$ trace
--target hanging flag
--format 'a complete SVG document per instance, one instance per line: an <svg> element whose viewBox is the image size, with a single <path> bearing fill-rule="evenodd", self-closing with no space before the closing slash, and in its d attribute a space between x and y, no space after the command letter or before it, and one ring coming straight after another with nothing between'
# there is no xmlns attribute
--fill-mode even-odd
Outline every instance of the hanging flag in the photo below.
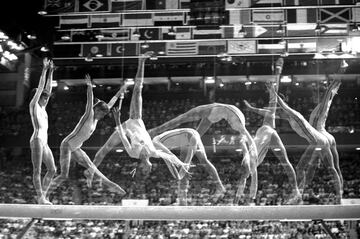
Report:
<svg viewBox="0 0 360 239"><path fill-rule="evenodd" d="M349 33L348 28L348 24L323 24L322 26L322 30L320 34L323 35L347 35Z"/></svg>
<svg viewBox="0 0 360 239"><path fill-rule="evenodd" d="M313 8L305 9L301 8L303 9L288 9L287 12L287 22L290 23L316 23L318 18L317 17L317 9Z"/></svg>
<svg viewBox="0 0 360 239"><path fill-rule="evenodd" d="M179 9L179 1L177 0L146 0L146 9Z"/></svg>
<svg viewBox="0 0 360 239"><path fill-rule="evenodd" d="M179 8L182 9L190 9L190 4L191 0L179 0Z"/></svg>
<svg viewBox="0 0 360 239"><path fill-rule="evenodd" d="M154 25L152 13L135 13L131 14L124 14L123 17L123 25L126 26L152 26Z"/></svg>
<svg viewBox="0 0 360 239"><path fill-rule="evenodd" d="M118 27L121 25L120 22L121 21L120 14L108 14L106 15L90 15L90 23L92 28L97 28L114 27Z"/></svg>
<svg viewBox="0 0 360 239"><path fill-rule="evenodd" d="M109 12L111 4L109 0L78 0L79 2L79 12Z"/></svg>
<svg viewBox="0 0 360 239"><path fill-rule="evenodd" d="M166 12L162 13L154 13L154 17L153 18L155 26L179 26L186 25L186 20L185 13L183 12Z"/></svg>
<svg viewBox="0 0 360 239"><path fill-rule="evenodd" d="M217 41L213 40L214 41L202 41L198 42L199 51L198 52L199 55L216 55L218 54L226 51L226 41L224 40Z"/></svg>
<svg viewBox="0 0 360 239"><path fill-rule="evenodd" d="M159 40L160 38L160 29L158 28L142 28L138 29L140 36L139 38L133 36L136 29L131 29L131 40Z"/></svg>
<svg viewBox="0 0 360 239"><path fill-rule="evenodd" d="M282 6L283 2L283 0L252 0L252 2L251 6L254 7L277 7Z"/></svg>
<svg viewBox="0 0 360 239"><path fill-rule="evenodd" d="M313 6L318 5L318 0L284 0L285 7L286 6Z"/></svg>
<svg viewBox="0 0 360 239"><path fill-rule="evenodd" d="M258 37L262 38L273 37L282 37L283 35L283 33L278 31L279 30L279 26L266 26L254 25L250 27L245 27L245 31L248 33L244 36L247 37Z"/></svg>
<svg viewBox="0 0 360 239"><path fill-rule="evenodd" d="M192 28L188 27L174 27L175 33L175 35L170 35L168 34L169 30L169 28L161 28L162 38L163 39L167 40L172 39L191 39L192 33Z"/></svg>
<svg viewBox="0 0 360 239"><path fill-rule="evenodd" d="M251 20L251 11L249 10L230 10L228 16L228 20L229 24L235 25L244 24L250 24Z"/></svg>
<svg viewBox="0 0 360 239"><path fill-rule="evenodd" d="M166 54L171 56L174 55L197 55L198 53L198 42L167 42L166 45Z"/></svg>
<svg viewBox="0 0 360 239"><path fill-rule="evenodd" d="M353 5L354 3L354 1L352 0L320 0L322 6L323 5Z"/></svg>
<svg viewBox="0 0 360 239"><path fill-rule="evenodd" d="M306 36L314 36L316 35L315 31L316 25L315 23L300 23L294 24L290 23L286 25L287 32L287 36L295 36L293 37L299 36L297 37Z"/></svg>
<svg viewBox="0 0 360 239"><path fill-rule="evenodd" d="M67 29L84 28L88 28L89 26L89 18L87 15L73 16L68 16L62 15L64 16L60 16L60 22L59 20L60 28Z"/></svg>
<svg viewBox="0 0 360 239"><path fill-rule="evenodd" d="M294 40L288 40L287 44L288 48L288 52L293 53L301 53L316 52L317 48L316 49L317 44L316 43L316 39L296 39Z"/></svg>
<svg viewBox="0 0 360 239"><path fill-rule="evenodd" d="M98 41L98 40L95 36L94 32L90 31L72 31L74 30L70 31L70 35L72 43L73 42L81 42L94 41Z"/></svg>
<svg viewBox="0 0 360 239"><path fill-rule="evenodd" d="M110 49L110 55L113 56L137 56L138 54L139 44L137 43L120 43L118 44L111 44Z"/></svg>
<svg viewBox="0 0 360 239"><path fill-rule="evenodd" d="M223 29L223 33L222 37L225 38L242 38L246 37L247 33L246 32L246 27L241 25L235 25L233 26L225 26L221 29Z"/></svg>
<svg viewBox="0 0 360 239"><path fill-rule="evenodd" d="M256 41L250 40L228 40L227 43L227 52L230 54L252 54L256 53Z"/></svg>
<svg viewBox="0 0 360 239"><path fill-rule="evenodd" d="M346 38L339 38L335 39L331 38L319 38L317 44L317 49L319 52L332 53L339 52L342 50L341 47L341 43L346 41Z"/></svg>
<svg viewBox="0 0 360 239"><path fill-rule="evenodd" d="M259 40L257 44L258 53L261 54L279 54L285 51L285 49L286 49L284 44L280 44L280 40Z"/></svg>
<svg viewBox="0 0 360 239"><path fill-rule="evenodd" d="M226 10L234 8L246 8L251 6L251 2L253 1L250 0L225 0L225 8Z"/></svg>
<svg viewBox="0 0 360 239"><path fill-rule="evenodd" d="M319 9L320 13L320 22L323 23L346 23L350 22L351 19L350 14L350 10L351 8L321 8Z"/></svg>
<svg viewBox="0 0 360 239"><path fill-rule="evenodd" d="M166 51L165 43L163 42L159 43L148 43L149 47L144 49L140 47L140 54L143 54L147 52L148 51L152 51L156 54L159 55L163 55L167 52Z"/></svg>
<svg viewBox="0 0 360 239"><path fill-rule="evenodd" d="M55 45L53 46L53 50L54 56L59 57L77 57L81 56L81 52L82 46L81 44L69 44L67 45Z"/></svg>
<svg viewBox="0 0 360 239"><path fill-rule="evenodd" d="M95 44L82 44L81 53L82 51L82 56L85 57L89 55L94 56L99 54L103 56L105 56L109 55L107 51L108 47L108 44L97 44L93 43Z"/></svg>
<svg viewBox="0 0 360 239"><path fill-rule="evenodd" d="M45 10L46 10L48 14L57 14L64 13L75 12L75 1L73 0L46 0L45 3Z"/></svg>
<svg viewBox="0 0 360 239"><path fill-rule="evenodd" d="M221 28L219 29L193 29L193 38L196 39L219 39L221 38L223 34L223 30Z"/></svg>
<svg viewBox="0 0 360 239"><path fill-rule="evenodd" d="M104 41L108 41L125 40L129 40L129 34L130 30L129 29L111 30L103 29L105 30L101 30L101 33L105 36L100 40Z"/></svg>
<svg viewBox="0 0 360 239"><path fill-rule="evenodd" d="M114 12L119 12L131 10L144 10L144 6L142 4L143 0L111 0L111 11Z"/></svg>
<svg viewBox="0 0 360 239"><path fill-rule="evenodd" d="M254 22L256 24L280 24L284 23L285 19L284 14L284 10L256 10L256 9L252 11L252 22Z"/></svg>

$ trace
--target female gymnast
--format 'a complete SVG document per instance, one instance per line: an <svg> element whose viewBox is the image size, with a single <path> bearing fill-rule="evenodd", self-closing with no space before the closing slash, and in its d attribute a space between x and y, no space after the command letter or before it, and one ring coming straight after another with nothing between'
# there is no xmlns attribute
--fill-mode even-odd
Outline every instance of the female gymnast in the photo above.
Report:
<svg viewBox="0 0 360 239"><path fill-rule="evenodd" d="M47 132L48 128L48 117L46 109L52 90L51 84L55 67L52 61L45 58L43 61L43 68L38 87L29 105L30 114L34 131L30 139L31 157L33 165L33 182L37 196L37 200L39 204L51 204L45 197L45 191L56 172L56 168L52 152L48 145L48 136ZM41 166L43 162L47 169L41 185ZM46 78L46 74L49 69L47 81Z"/></svg>

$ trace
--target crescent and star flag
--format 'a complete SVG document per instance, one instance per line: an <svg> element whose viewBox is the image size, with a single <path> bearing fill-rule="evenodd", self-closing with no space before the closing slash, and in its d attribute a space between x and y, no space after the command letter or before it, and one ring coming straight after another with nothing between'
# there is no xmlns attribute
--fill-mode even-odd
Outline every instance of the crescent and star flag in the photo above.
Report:
<svg viewBox="0 0 360 239"><path fill-rule="evenodd" d="M138 43L115 43L110 45L110 55L113 56L136 56L138 55L139 45Z"/></svg>
<svg viewBox="0 0 360 239"><path fill-rule="evenodd" d="M160 29L158 28L139 28L138 30L140 34L140 38L136 37L133 36L133 31L134 33L136 29L131 29L132 34L131 35L131 40L159 40L160 38Z"/></svg>

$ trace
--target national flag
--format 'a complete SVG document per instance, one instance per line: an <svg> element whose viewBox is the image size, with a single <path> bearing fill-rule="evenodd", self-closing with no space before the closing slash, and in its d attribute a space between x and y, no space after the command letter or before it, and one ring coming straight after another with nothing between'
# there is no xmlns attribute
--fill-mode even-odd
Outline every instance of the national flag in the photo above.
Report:
<svg viewBox="0 0 360 239"><path fill-rule="evenodd" d="M257 49L259 54L279 54L284 52L286 48L284 47L287 47L283 44L280 44L280 40L259 40L257 44Z"/></svg>
<svg viewBox="0 0 360 239"><path fill-rule="evenodd" d="M166 45L166 54L170 56L183 55L197 55L198 53L198 42L167 42Z"/></svg>
<svg viewBox="0 0 360 239"><path fill-rule="evenodd" d="M137 43L117 43L115 44L111 44L110 49L110 55L113 56L137 56L139 51L139 44Z"/></svg>
<svg viewBox="0 0 360 239"><path fill-rule="evenodd" d="M179 0L179 8L182 9L188 9L190 8L190 4L191 0Z"/></svg>
<svg viewBox="0 0 360 239"><path fill-rule="evenodd" d="M251 20L251 10L230 10L228 14L228 20L229 24L235 25L244 24L250 24Z"/></svg>
<svg viewBox="0 0 360 239"><path fill-rule="evenodd" d="M84 28L88 28L89 26L89 19L88 15L73 16L69 16L62 15L60 18L59 25L60 23L60 28L67 29Z"/></svg>
<svg viewBox="0 0 360 239"><path fill-rule="evenodd" d="M360 22L360 8L355 7L357 8L352 8L352 21L356 23Z"/></svg>
<svg viewBox="0 0 360 239"><path fill-rule="evenodd" d="M78 0L79 8L78 12L108 12L110 11L110 7L111 5L110 0Z"/></svg>
<svg viewBox="0 0 360 239"><path fill-rule="evenodd" d="M123 25L126 26L152 26L154 25L152 13L134 13L130 14L124 14L123 17Z"/></svg>
<svg viewBox="0 0 360 239"><path fill-rule="evenodd" d="M290 23L316 23L318 18L317 17L317 9L313 8L306 9L302 8L300 9L288 9L287 12L287 22Z"/></svg>
<svg viewBox="0 0 360 239"><path fill-rule="evenodd" d="M354 1L352 0L320 0L322 6L323 5L353 5L354 3Z"/></svg>
<svg viewBox="0 0 360 239"><path fill-rule="evenodd" d="M316 35L315 31L316 25L315 23L298 23L296 24L290 23L286 25L287 35L288 36L294 37L299 36L297 37L306 36L314 36Z"/></svg>
<svg viewBox="0 0 360 239"><path fill-rule="evenodd" d="M280 24L284 23L285 19L284 14L284 10L256 10L256 9L252 11L252 22L254 22L256 24Z"/></svg>
<svg viewBox="0 0 360 239"><path fill-rule="evenodd" d="M144 8L143 3L142 5L143 0L111 0L111 11L114 12L119 12L131 10L144 10Z"/></svg>
<svg viewBox="0 0 360 239"><path fill-rule="evenodd" d="M177 0L146 0L146 9L179 9L179 1Z"/></svg>
<svg viewBox="0 0 360 239"><path fill-rule="evenodd" d="M350 10L351 8L321 8L319 9L320 13L320 22L323 23L346 23L350 22L351 19L350 14Z"/></svg>
<svg viewBox="0 0 360 239"><path fill-rule="evenodd" d="M337 52L341 51L341 45L342 41L346 41L346 38L339 39L329 38L319 38L317 44L317 50L320 52L327 52L325 53Z"/></svg>
<svg viewBox="0 0 360 239"><path fill-rule="evenodd" d="M213 40L214 41L200 41L198 44L199 50L198 54L201 55L216 55L218 54L226 51L226 41L224 40L217 41Z"/></svg>
<svg viewBox="0 0 360 239"><path fill-rule="evenodd" d="M129 34L130 30L129 29L111 30L113 29L109 30L105 29L100 31L102 33L104 37L100 40L104 41L108 41L125 40L129 40Z"/></svg>
<svg viewBox="0 0 360 239"><path fill-rule="evenodd" d="M109 14L105 15L90 15L90 23L92 28L97 28L114 27L119 27L121 24L121 19L120 14Z"/></svg>
<svg viewBox="0 0 360 239"><path fill-rule="evenodd" d="M250 0L226 0L225 3L225 9L238 8L246 8L251 6L251 2L253 1Z"/></svg>
<svg viewBox="0 0 360 239"><path fill-rule="evenodd" d="M97 44L93 43L95 44L82 44L81 53L82 51L82 56L85 57L89 55L94 56L99 54L103 56L105 56L109 55L107 50L108 48L108 44Z"/></svg>
<svg viewBox="0 0 360 239"><path fill-rule="evenodd" d="M142 28L138 29L140 36L139 38L135 38L133 35L133 34L136 29L131 29L132 34L131 35L131 40L159 40L160 38L160 29L158 28Z"/></svg>
<svg viewBox="0 0 360 239"><path fill-rule="evenodd" d="M81 51L82 45L78 44L57 45L56 45L56 44L53 46L54 56L59 57L79 57L80 54L81 56Z"/></svg>
<svg viewBox="0 0 360 239"><path fill-rule="evenodd" d="M45 3L45 10L46 10L48 14L55 14L64 13L75 12L75 1L73 0L46 0Z"/></svg>
<svg viewBox="0 0 360 239"><path fill-rule="evenodd" d="M322 30L320 34L323 35L347 35L349 33L348 28L348 24L323 24L322 26Z"/></svg>
<svg viewBox="0 0 360 239"><path fill-rule="evenodd" d="M255 7L275 7L282 6L283 2L283 0L252 0L252 5L250 6Z"/></svg>
<svg viewBox="0 0 360 239"><path fill-rule="evenodd" d="M284 0L284 4L287 6L313 6L318 5L318 0Z"/></svg>
<svg viewBox="0 0 360 239"><path fill-rule="evenodd" d="M227 52L230 54L240 54L238 53L245 54L251 54L256 53L256 41L250 40L228 40L227 43Z"/></svg>
<svg viewBox="0 0 360 239"><path fill-rule="evenodd" d="M221 29L223 29L223 38L242 38L246 37L246 27L242 25L235 25L233 26L225 26ZM248 29L250 29L249 27Z"/></svg>
<svg viewBox="0 0 360 239"><path fill-rule="evenodd" d="M297 39L291 40L290 38L287 43L288 48L288 52L293 53L303 53L312 52L316 52L317 48L316 39L303 39L299 40Z"/></svg>
<svg viewBox="0 0 360 239"><path fill-rule="evenodd" d="M166 52L166 47L164 42L159 43L161 42L154 43L152 42L153 43L148 43L149 47L144 49L140 47L140 53L142 54L148 51L153 51L155 54L160 55L164 55Z"/></svg>
<svg viewBox="0 0 360 239"><path fill-rule="evenodd" d="M97 41L95 34L90 34L93 32L85 31L70 31L70 35L72 43L73 42L80 42L93 41Z"/></svg>
<svg viewBox="0 0 360 239"><path fill-rule="evenodd" d="M162 39L168 40L169 39L191 39L192 35L192 28L188 27L174 27L175 35L170 35L168 34L169 30L169 28L161 28L162 35Z"/></svg>
<svg viewBox="0 0 360 239"><path fill-rule="evenodd" d="M254 25L248 27L248 26L244 28L247 33L245 36L246 37L258 37L262 38L275 37L282 37L283 35L283 33L282 32L278 32L279 28L279 26L266 26Z"/></svg>
<svg viewBox="0 0 360 239"><path fill-rule="evenodd" d="M161 13L154 13L153 21L154 21L155 26L179 26L186 25L186 20L185 13L183 12L165 12Z"/></svg>
<svg viewBox="0 0 360 239"><path fill-rule="evenodd" d="M218 29L193 29L193 38L196 39L221 39L221 38L223 34L223 30L220 28Z"/></svg>

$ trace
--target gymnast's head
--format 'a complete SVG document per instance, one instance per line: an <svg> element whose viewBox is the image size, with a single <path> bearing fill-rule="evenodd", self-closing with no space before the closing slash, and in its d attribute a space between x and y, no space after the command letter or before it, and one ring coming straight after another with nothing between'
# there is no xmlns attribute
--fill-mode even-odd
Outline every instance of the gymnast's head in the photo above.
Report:
<svg viewBox="0 0 360 239"><path fill-rule="evenodd" d="M38 104L43 107L44 106L47 104L51 96L51 93L49 91L45 90L43 90L38 101ZM31 98L33 98L37 90L37 88L34 88L31 93Z"/></svg>
<svg viewBox="0 0 360 239"><path fill-rule="evenodd" d="M93 107L94 113L94 118L98 120L102 119L102 118L110 112L110 110L108 106L104 101L97 99L96 99Z"/></svg>

